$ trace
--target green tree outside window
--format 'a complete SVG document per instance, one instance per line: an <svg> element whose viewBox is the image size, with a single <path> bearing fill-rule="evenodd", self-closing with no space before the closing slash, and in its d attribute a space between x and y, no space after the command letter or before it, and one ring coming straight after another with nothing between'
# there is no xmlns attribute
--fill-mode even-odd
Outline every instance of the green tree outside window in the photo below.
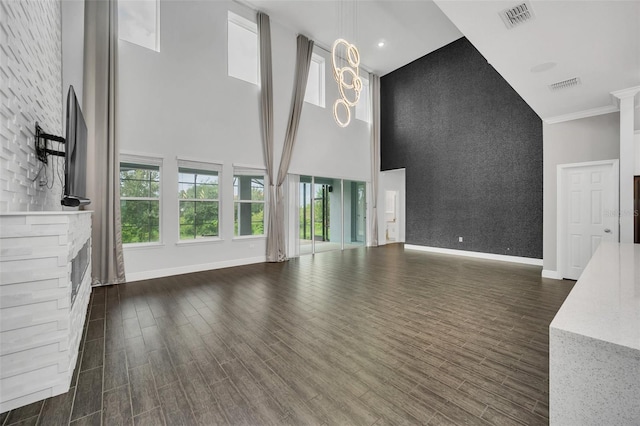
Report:
<svg viewBox="0 0 640 426"><path fill-rule="evenodd" d="M179 214L180 239L185 240L219 236L219 179L218 172L185 168L180 167L179 172L179 190L178 194L180 215Z"/></svg>
<svg viewBox="0 0 640 426"><path fill-rule="evenodd" d="M158 242L160 238L160 231L159 227L160 219L160 170L158 166L128 163L120 163L120 196L122 239L124 244L137 243Z"/></svg>

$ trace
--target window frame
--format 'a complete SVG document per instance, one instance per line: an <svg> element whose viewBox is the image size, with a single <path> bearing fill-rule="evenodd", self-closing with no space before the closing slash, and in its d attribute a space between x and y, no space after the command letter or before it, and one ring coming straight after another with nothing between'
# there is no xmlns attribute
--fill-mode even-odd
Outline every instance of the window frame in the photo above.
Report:
<svg viewBox="0 0 640 426"><path fill-rule="evenodd" d="M122 243L124 249L163 246L163 198L163 158L144 155L121 153L119 159L119 174L122 163L150 167L157 167L159 176L158 187L158 197L124 197L120 193L119 202L120 209L122 200L158 201L158 241L144 242ZM122 211L120 213L122 220ZM119 178L119 183L122 181Z"/></svg>
<svg viewBox="0 0 640 426"><path fill-rule="evenodd" d="M304 102L323 108L327 107L326 106L326 59L321 55L312 52L311 64L316 63L319 65L318 81L313 84L317 87L318 93L318 103L313 102L307 99L307 93L309 93L308 89L309 89L310 80L308 80L305 90L305 95Z"/></svg>
<svg viewBox="0 0 640 426"><path fill-rule="evenodd" d="M218 241L222 241L222 212L223 164L219 162L200 161L178 157L177 160L177 182L178 184L177 199L178 238L176 244L180 245L185 244L194 244ZM189 239L182 239L180 229L180 201L195 201L193 202L216 201L218 204L218 235ZM186 199L180 198L180 169L182 168L205 172L216 172L218 179L218 195L217 199Z"/></svg>
<svg viewBox="0 0 640 426"><path fill-rule="evenodd" d="M269 187L269 182L267 172L264 168L242 166L234 165L232 186L237 176L263 176L264 186L264 200L249 200L235 199L235 192L233 195L233 206L234 210L233 221L234 225L233 236L232 240L258 239L262 239L266 238L267 234L268 217L267 204L269 193L268 189ZM236 235L235 226L236 217L235 216L235 208L236 204L252 204L254 203L259 203L263 204L263 234L255 235Z"/></svg>
<svg viewBox="0 0 640 426"><path fill-rule="evenodd" d="M257 27L257 23L250 20L228 9L227 18L227 76L259 87L260 82L259 67L260 67L259 60L259 36ZM237 75L232 75L230 70L229 43L229 24L233 24L254 34L256 38L256 58L255 81L250 81Z"/></svg>
<svg viewBox="0 0 640 426"><path fill-rule="evenodd" d="M155 2L155 40L154 47L149 47L138 43L134 41L123 38L121 38L120 33L120 18L118 21L118 39L131 44L150 50L160 53L160 21L161 23L160 14L160 0L145 0L143 1ZM120 7L121 3L119 1L117 7L118 18L120 13ZM139 1L141 0L134 0Z"/></svg>

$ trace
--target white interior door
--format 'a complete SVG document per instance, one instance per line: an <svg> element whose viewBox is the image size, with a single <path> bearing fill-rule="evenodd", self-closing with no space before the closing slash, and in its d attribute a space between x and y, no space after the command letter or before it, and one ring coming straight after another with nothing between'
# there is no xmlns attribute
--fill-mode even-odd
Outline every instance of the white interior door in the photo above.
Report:
<svg viewBox="0 0 640 426"><path fill-rule="evenodd" d="M559 227L564 231L559 237L559 249L561 253L563 277L577 280L601 242L606 241L618 242L619 236L618 201L618 165L617 160L603 163L591 163L584 165L569 165L561 168L560 209L562 213Z"/></svg>

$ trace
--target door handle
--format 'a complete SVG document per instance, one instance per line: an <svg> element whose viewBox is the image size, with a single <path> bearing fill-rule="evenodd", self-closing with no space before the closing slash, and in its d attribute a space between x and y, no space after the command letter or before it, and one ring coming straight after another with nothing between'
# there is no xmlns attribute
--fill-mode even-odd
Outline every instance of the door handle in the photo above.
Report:
<svg viewBox="0 0 640 426"><path fill-rule="evenodd" d="M607 228L603 230L605 231L603 232L607 233L611 233L611 229Z"/></svg>

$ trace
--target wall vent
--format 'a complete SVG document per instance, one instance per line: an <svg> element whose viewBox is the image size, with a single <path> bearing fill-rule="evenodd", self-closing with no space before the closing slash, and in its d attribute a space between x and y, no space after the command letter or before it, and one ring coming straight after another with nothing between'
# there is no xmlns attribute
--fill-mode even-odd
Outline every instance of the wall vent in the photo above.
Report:
<svg viewBox="0 0 640 426"><path fill-rule="evenodd" d="M524 1L516 6L502 10L499 14L508 30L529 21L535 18L534 12L529 1Z"/></svg>
<svg viewBox="0 0 640 426"><path fill-rule="evenodd" d="M581 82L580 78L576 77L569 79L551 84L549 86L550 90L555 91L564 89L576 86L581 84Z"/></svg>

